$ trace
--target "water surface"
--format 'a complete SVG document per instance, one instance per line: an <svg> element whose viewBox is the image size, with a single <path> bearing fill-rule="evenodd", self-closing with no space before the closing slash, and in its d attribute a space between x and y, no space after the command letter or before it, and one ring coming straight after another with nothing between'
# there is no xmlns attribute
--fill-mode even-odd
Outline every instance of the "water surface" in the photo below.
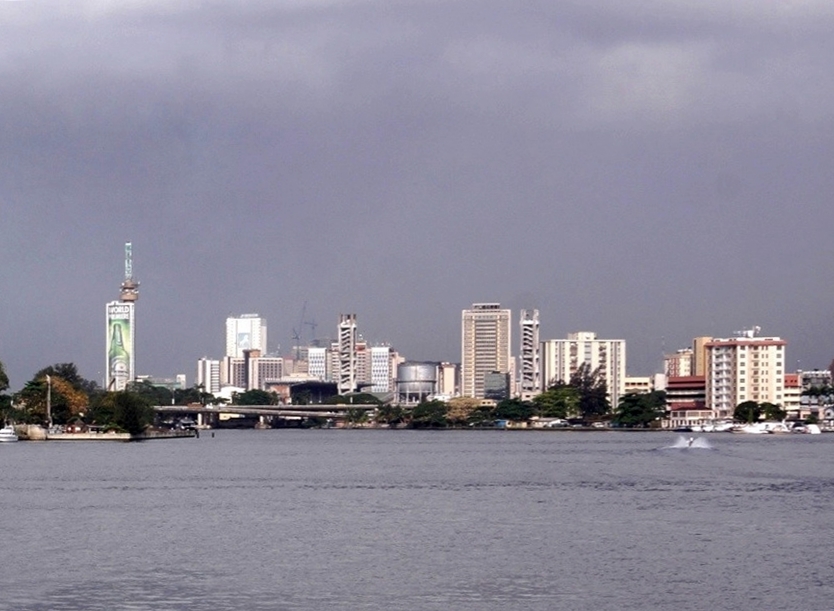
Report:
<svg viewBox="0 0 834 611"><path fill-rule="evenodd" d="M172 610L261 609L465 610L780 609L826 610L834 608L833 519L834 471L828 466L834 449L834 435L750 436L707 434L689 448L673 433L580 432L274 430L205 432L201 438L137 443L18 443L0 447L0 507L5 525L0 577L0 610Z"/></svg>

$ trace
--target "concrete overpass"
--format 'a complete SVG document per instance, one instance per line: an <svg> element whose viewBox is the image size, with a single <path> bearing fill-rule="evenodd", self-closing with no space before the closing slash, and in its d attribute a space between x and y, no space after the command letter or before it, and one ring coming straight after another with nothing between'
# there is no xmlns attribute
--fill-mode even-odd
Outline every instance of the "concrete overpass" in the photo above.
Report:
<svg viewBox="0 0 834 611"><path fill-rule="evenodd" d="M375 410L378 406L374 404L347 404L329 405L318 404L314 405L283 405L279 406L257 405L236 405L214 406L188 405L157 405L152 407L159 415L187 415L196 417L198 425L205 426L216 424L221 418L221 414L234 415L238 417L257 417L259 422L264 423L275 418L283 418L293 420L305 418L323 418L337 420L343 420L349 410L362 410L367 413Z"/></svg>

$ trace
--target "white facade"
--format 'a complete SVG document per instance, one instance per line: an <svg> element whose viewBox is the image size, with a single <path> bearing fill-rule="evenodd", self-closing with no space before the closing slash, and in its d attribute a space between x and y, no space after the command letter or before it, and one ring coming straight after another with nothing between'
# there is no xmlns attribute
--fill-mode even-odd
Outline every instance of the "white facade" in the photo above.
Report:
<svg viewBox="0 0 834 611"><path fill-rule="evenodd" d="M226 319L226 357L243 358L245 350L258 350L265 355L267 351L267 321L258 314L246 314L236 317L230 317Z"/></svg>
<svg viewBox="0 0 834 611"><path fill-rule="evenodd" d="M312 378L323 381L327 379L327 349L323 347L309 347L307 355L308 361L308 375Z"/></svg>
<svg viewBox="0 0 834 611"><path fill-rule="evenodd" d="M456 363L443 362L438 365L438 371L437 394L447 397L455 397L458 393L458 375L459 369Z"/></svg>
<svg viewBox="0 0 834 611"><path fill-rule="evenodd" d="M471 309L462 310L461 353L461 395L467 397L484 398L484 379L487 374L495 372L502 373L511 373L511 310L502 309L498 303L475 303Z"/></svg>
<svg viewBox="0 0 834 611"><path fill-rule="evenodd" d="M356 314L341 314L338 329L338 373L337 377L338 391L340 395L351 393L357 390L357 357L356 353L357 335Z"/></svg>
<svg viewBox="0 0 834 611"><path fill-rule="evenodd" d="M706 407L711 410L714 418L731 418L736 407L744 401L768 402L778 405L784 405L784 379L785 347L787 342L777 337L755 337L750 336L722 339L717 338L706 344Z"/></svg>
<svg viewBox="0 0 834 611"><path fill-rule="evenodd" d="M601 376L607 384L608 399L612 408L616 408L620 399L625 393L626 367L626 341L621 339L608 340L598 339L595 333L589 332L568 333L568 340L548 340L542 343L542 372L543 384L548 386L559 381L569 382L572 376L583 363L587 363L592 371L599 370Z"/></svg>
<svg viewBox="0 0 834 611"><path fill-rule="evenodd" d="M521 365L521 373L519 393L523 401L529 400L542 392L540 353L539 328L539 310L522 310L520 321L520 350L519 357Z"/></svg>
<svg viewBox="0 0 834 611"><path fill-rule="evenodd" d="M626 376L624 384L624 395L631 394L646 394L653 391L653 377L649 376Z"/></svg>
<svg viewBox="0 0 834 611"><path fill-rule="evenodd" d="M216 395L220 390L221 386L220 365L220 361L206 358L202 358L198 360L196 382L197 386L203 388L204 392Z"/></svg>
<svg viewBox="0 0 834 611"><path fill-rule="evenodd" d="M389 346L376 346L370 348L370 371L371 377L370 381L371 385L367 390L373 393L383 393L392 392L394 388L395 370L395 364L392 358L394 354Z"/></svg>
<svg viewBox="0 0 834 611"><path fill-rule="evenodd" d="M247 390L257 389L264 390L268 381L280 380L284 376L283 359L279 357L266 357L260 356L248 359L247 385Z"/></svg>
<svg viewBox="0 0 834 611"><path fill-rule="evenodd" d="M688 348L676 351L676 353L664 355L664 372L667 377L688 377L693 375L693 367L694 357L692 349Z"/></svg>
<svg viewBox="0 0 834 611"><path fill-rule="evenodd" d="M226 386L232 386L238 388L246 388L246 363L244 357L227 357L222 358L220 369L221 389Z"/></svg>

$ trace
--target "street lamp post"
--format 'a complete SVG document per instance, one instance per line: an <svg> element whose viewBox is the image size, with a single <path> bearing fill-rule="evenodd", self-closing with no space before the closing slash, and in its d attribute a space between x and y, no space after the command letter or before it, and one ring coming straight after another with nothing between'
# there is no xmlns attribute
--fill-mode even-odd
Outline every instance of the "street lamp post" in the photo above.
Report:
<svg viewBox="0 0 834 611"><path fill-rule="evenodd" d="M46 416L47 418L47 429L51 429L53 424L52 420L51 405L51 377L46 374L47 388Z"/></svg>

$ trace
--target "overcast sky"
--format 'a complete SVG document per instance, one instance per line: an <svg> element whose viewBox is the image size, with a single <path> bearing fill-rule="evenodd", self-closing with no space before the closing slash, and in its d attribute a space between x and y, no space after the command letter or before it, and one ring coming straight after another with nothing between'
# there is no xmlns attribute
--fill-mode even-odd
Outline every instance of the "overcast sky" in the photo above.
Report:
<svg viewBox="0 0 834 611"><path fill-rule="evenodd" d="M465 0L76 1L0 1L0 354L16 391L41 367L75 361L83 376L100 381L105 360L105 303L118 297L125 241L133 241L135 277L142 283L137 310L137 374L194 376L198 357L223 357L225 317L255 311L268 318L270 349L287 350L304 306L320 337L335 335L339 312L356 313L361 334L371 342L388 342L408 359L460 361L460 311L474 302L495 301L513 309L515 345L519 308L539 308L543 340L584 329L627 341L629 375L647 375L660 369L662 352L688 346L695 335L727 336L753 324L788 341L788 368L826 368L834 355L832 256L834 233L834 2L827 0Z"/></svg>

